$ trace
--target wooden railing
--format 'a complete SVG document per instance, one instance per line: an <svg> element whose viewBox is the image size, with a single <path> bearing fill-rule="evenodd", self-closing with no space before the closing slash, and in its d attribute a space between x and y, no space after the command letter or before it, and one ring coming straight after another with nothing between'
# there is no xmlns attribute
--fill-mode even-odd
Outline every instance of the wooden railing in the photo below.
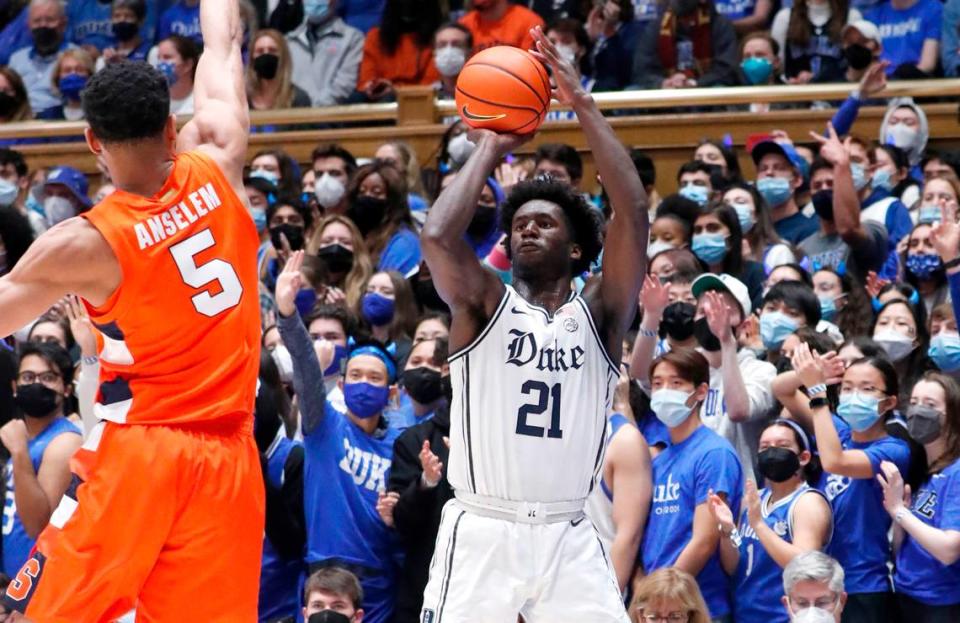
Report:
<svg viewBox="0 0 960 623"><path fill-rule="evenodd" d="M834 110L788 109L755 114L734 109L750 103L840 102L857 87L853 83L797 86L704 88L675 90L630 91L593 94L603 111L620 111L609 118L625 144L642 148L654 158L660 172L657 187L663 193L675 188L672 172L692 155L693 147L701 138L729 135L735 145L742 146L748 135L777 128L787 131L796 141L809 141L809 130L822 131ZM386 139L406 140L415 148L424 166L434 164L441 137L447 126L443 122L457 115L453 101L436 99L430 87L401 88L397 102L316 108L252 112L251 121L255 127L281 127L282 131L254 132L250 138L250 155L262 149L281 148L303 163L318 143L335 141L341 143L359 157L370 157ZM33 167L68 164L95 176L95 160L81 140L84 122L33 122L0 125L0 139L38 138L48 142L18 146ZM907 96L937 99L937 103L923 104L931 128L931 146L952 147L960 144L957 101L960 94L960 79L891 82L878 98ZM563 142L576 146L585 155L585 179L592 179L592 161L576 120L547 122L526 149L531 151L542 142ZM868 139L876 139L884 107L866 107L862 109L853 133ZM746 156L740 164L745 171L752 172L752 164ZM565 110L555 103L551 110ZM717 107L731 107L727 112Z"/></svg>

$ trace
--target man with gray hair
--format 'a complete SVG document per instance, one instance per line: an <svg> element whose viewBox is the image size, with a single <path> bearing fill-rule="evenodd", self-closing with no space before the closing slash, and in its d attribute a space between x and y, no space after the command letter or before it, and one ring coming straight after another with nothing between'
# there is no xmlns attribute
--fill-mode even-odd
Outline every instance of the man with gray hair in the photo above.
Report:
<svg viewBox="0 0 960 623"><path fill-rule="evenodd" d="M842 614L848 596L844 589L844 570L835 559L819 551L809 551L796 556L785 568L783 574L784 595L781 599L792 623L840 623Z"/></svg>
<svg viewBox="0 0 960 623"><path fill-rule="evenodd" d="M31 0L28 10L27 24L32 34L33 45L14 52L10 58L9 67L18 73L23 80L33 112L37 115L50 108L61 105L60 97L53 93L51 76L59 54L63 50L73 46L65 41L67 22L65 3L60 0Z"/></svg>

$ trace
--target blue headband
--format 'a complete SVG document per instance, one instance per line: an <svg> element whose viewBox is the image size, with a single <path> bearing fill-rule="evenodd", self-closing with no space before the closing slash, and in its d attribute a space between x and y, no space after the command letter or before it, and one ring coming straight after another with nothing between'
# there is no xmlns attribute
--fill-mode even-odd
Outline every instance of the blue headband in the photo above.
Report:
<svg viewBox="0 0 960 623"><path fill-rule="evenodd" d="M396 381L396 364L385 350L379 347L371 345L362 345L351 350L348 357L348 361L357 356L363 355L375 357L383 362L387 370L389 383L392 384Z"/></svg>
<svg viewBox="0 0 960 623"><path fill-rule="evenodd" d="M801 439L803 446L800 451L807 450L812 452L811 444L808 435L800 425L794 421L782 418L775 420L773 424L778 425L786 425L796 432Z"/></svg>

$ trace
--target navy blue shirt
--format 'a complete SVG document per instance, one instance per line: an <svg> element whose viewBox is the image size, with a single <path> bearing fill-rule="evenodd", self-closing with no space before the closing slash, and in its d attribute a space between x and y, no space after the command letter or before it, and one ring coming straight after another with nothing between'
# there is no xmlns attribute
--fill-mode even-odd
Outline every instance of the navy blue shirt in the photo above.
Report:
<svg viewBox="0 0 960 623"><path fill-rule="evenodd" d="M819 220L816 216L806 217L801 211L793 215L775 222L774 227L776 232L782 239L795 245L811 235L819 232Z"/></svg>

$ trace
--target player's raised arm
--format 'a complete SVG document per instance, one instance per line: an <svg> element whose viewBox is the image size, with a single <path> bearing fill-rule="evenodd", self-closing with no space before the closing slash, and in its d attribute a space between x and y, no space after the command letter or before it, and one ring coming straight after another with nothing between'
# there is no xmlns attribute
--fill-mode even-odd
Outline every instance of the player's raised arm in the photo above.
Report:
<svg viewBox="0 0 960 623"><path fill-rule="evenodd" d="M249 114L245 88L242 54L243 24L240 17L238 0L200 0L200 17L204 48L197 67L194 90L194 117L181 131L177 149L184 151L201 148L217 161L233 184L242 188L241 173L246 154L249 125Z"/></svg>
<svg viewBox="0 0 960 623"><path fill-rule="evenodd" d="M559 53L539 27L532 31L540 59L552 67L556 88L553 95L561 102L572 105L590 148L613 210L613 218L606 231L603 255L603 277L599 292L605 319L616 319L617 327L606 327L621 336L632 320L645 272L649 223L648 216L648 200L641 181L627 151L589 94L584 91L574 68L560 57Z"/></svg>
<svg viewBox="0 0 960 623"><path fill-rule="evenodd" d="M462 321L465 313L474 316L481 328L484 321L492 315L503 293L503 287L498 278L483 267L465 238L466 231L475 213L480 196L487 179L505 155L520 146L528 137L494 133L487 130L476 130L470 135L477 147L466 163L456 174L454 181L443 191L429 211L421 236L421 248L438 292L454 313L451 347L454 351L466 345L476 336Z"/></svg>

